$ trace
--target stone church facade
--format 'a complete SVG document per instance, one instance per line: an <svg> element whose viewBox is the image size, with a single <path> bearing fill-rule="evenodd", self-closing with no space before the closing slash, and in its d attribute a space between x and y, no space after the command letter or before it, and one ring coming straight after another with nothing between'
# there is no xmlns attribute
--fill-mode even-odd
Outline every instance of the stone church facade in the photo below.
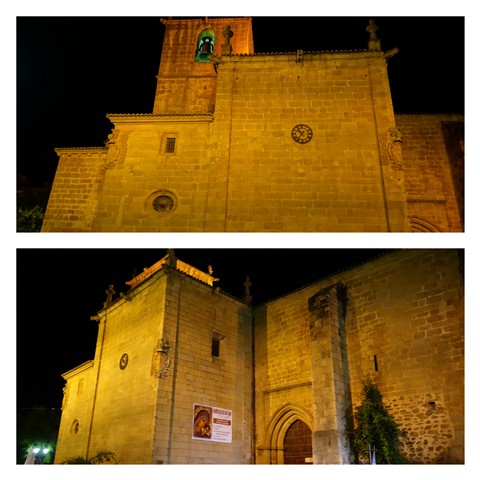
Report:
<svg viewBox="0 0 480 480"><path fill-rule="evenodd" d="M59 163L43 224L43 232L438 232L463 232L463 115L396 115L393 109L386 64L396 50L382 52L373 23L368 26L372 39L364 51L331 51L255 54L251 18L164 19L165 33L153 112L145 114L107 114L114 127L104 147L58 148Z"/></svg>
<svg viewBox="0 0 480 480"><path fill-rule="evenodd" d="M371 378L382 394L385 406L405 434L401 450L411 461L419 463L464 463L464 342L463 257L458 250L409 250L393 252L326 278L304 288L257 306L251 306L248 289L244 299L237 299L216 288L212 272L205 273L175 257L173 251L129 282L130 291L115 298L112 288L102 310L90 319L99 325L95 358L62 375L66 381L55 463L75 456L90 457L100 450L112 450L121 464L348 464L354 461L348 440L352 428L348 421L359 407L363 382Z"/></svg>

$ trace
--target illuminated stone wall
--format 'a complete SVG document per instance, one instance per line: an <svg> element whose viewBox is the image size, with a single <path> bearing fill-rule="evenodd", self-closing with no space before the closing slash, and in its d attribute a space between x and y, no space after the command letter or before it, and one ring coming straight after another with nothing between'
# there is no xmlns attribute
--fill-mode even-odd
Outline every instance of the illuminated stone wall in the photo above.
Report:
<svg viewBox="0 0 480 480"><path fill-rule="evenodd" d="M216 291L210 287L193 281L185 281L181 275L169 273L169 282L167 291L164 336L170 341L172 362L169 376L159 379L159 392L156 416L155 439L153 449L153 463L184 464L247 464L251 462L252 422L252 324L250 308L241 302ZM232 411L233 430L231 443L192 439L193 417L193 404L201 404ZM212 354L212 340L215 336L220 342L218 358Z"/></svg>
<svg viewBox="0 0 480 480"><path fill-rule="evenodd" d="M121 463L152 463L152 456L154 417L158 384L158 380L152 373L152 363L158 340L162 338L164 319L166 291L166 276L159 274L138 287L131 296L120 299L101 311L96 317L99 324L99 330L91 377L94 381L88 385L93 391L89 394L93 400L90 417L79 417L82 437L84 444L82 449L78 449L68 436L68 441L62 439L66 432L59 431L63 449L57 451L55 462L60 463L63 458L79 455L92 458L100 449L113 451ZM77 412L83 408L85 398L79 398L76 402L70 403L70 396L67 411L62 413L62 421L67 412ZM128 356L126 367L122 367L121 360L124 355Z"/></svg>
<svg viewBox="0 0 480 480"><path fill-rule="evenodd" d="M217 229L226 218L226 230L234 231L403 231L408 229L405 198L401 172L392 180L388 160L382 158L379 149L379 135L384 135L395 123L384 56L381 52L326 53L285 54L227 58L219 68L215 122L213 126L213 145L219 145L218 152L213 153L220 179L211 187L228 201L217 217ZM302 123L311 128L313 137L306 143L298 143L292 137L292 128Z"/></svg>
<svg viewBox="0 0 480 480"><path fill-rule="evenodd" d="M166 27L157 84L153 114L159 114L172 113L176 114L183 113L194 114L213 113L215 109L216 82L217 74L211 62L194 62L198 36L203 30L208 29L214 33L214 48L212 54L217 57L222 56L222 47L226 42L223 33L228 24L235 33L229 40L233 54L248 54L253 53L253 41L251 25L251 18L205 18L203 19L186 19L162 20Z"/></svg>
<svg viewBox="0 0 480 480"><path fill-rule="evenodd" d="M370 374L377 383L386 403L402 428L407 432L416 449L406 448L406 452L414 461L421 457L424 462L448 460L457 463L463 462L464 428L464 338L463 268L455 251L429 250L396 254L397 260L390 264L387 258L358 269L359 276L349 282L349 313L347 319L347 334L352 391L355 407L359 405L360 382L364 376ZM442 429L430 428L440 417L449 418L441 421ZM406 411L413 402L418 407L406 415ZM375 263L385 269L374 273ZM435 401L435 406L431 410L427 401ZM363 271L368 275L368 284L362 276ZM379 370L375 373L374 354Z"/></svg>
<svg viewBox="0 0 480 480"><path fill-rule="evenodd" d="M295 419L304 418L312 433L315 463L349 463L345 412L356 410L360 406L362 382L369 377L373 379L383 396L384 404L407 436L403 443L404 452L411 460L422 463L464 463L464 342L463 279L457 251L420 251L412 250L392 254L340 274L257 308L255 314L257 463L281 463L284 430Z"/></svg>
<svg viewBox="0 0 480 480"><path fill-rule="evenodd" d="M251 19L167 19L153 114L109 115L114 127L107 143L107 153L88 158L78 149L59 153L61 157L42 231L155 232L222 232L280 232L285 231L350 232L431 230L461 231L462 227L452 188L451 171L446 166L444 140L438 133L438 118L424 115L421 120L394 116L387 70L387 55L380 51L311 52L254 54ZM195 62L198 35L207 28L214 32L215 40L212 62ZM307 125L310 135L297 142L291 135L296 125ZM161 196L171 207L159 211L152 210L152 200ZM223 34L228 24L234 33L230 40L232 54L223 54L227 41ZM167 144L173 139L176 146L168 152ZM405 130L400 141L397 126ZM429 152L422 157L420 148Z"/></svg>
<svg viewBox="0 0 480 480"><path fill-rule="evenodd" d="M98 203L101 197L102 184L104 179L105 165L107 154L107 148L80 148L76 149L55 149L60 158L45 215L45 220L42 227L43 232L85 232L92 231L94 220L97 215Z"/></svg>
<svg viewBox="0 0 480 480"><path fill-rule="evenodd" d="M210 175L209 132L211 127L212 117L208 115L181 117L156 117L138 115L140 116L111 116L116 126L115 146L120 154L106 171L96 217L94 223L94 231L106 232L117 231L132 232L164 230L169 231L205 231L206 200ZM158 196L172 198L172 209L155 210L151 202ZM166 138L174 138L176 143L174 153L166 153Z"/></svg>
<svg viewBox="0 0 480 480"><path fill-rule="evenodd" d="M301 420L313 431L312 395L311 391L312 379L311 352L308 325L307 305L302 294L294 294L256 308L254 313L255 323L255 386L256 464L283 463L283 441L286 430L295 420Z"/></svg>
<svg viewBox="0 0 480 480"><path fill-rule="evenodd" d="M456 115L396 115L396 122L403 135L402 148L405 181L409 214L413 226L422 231L463 231L462 221L464 197L463 190L464 169L463 164L463 144L457 139L451 139L455 144L451 150L446 149L450 141L444 125L455 124L460 125L463 131L463 117ZM454 170L456 163L461 164L458 169ZM458 178L458 185L454 185ZM458 192L456 197L455 186Z"/></svg>
<svg viewBox="0 0 480 480"><path fill-rule="evenodd" d="M63 390L62 413L55 453L55 462L60 463L73 456L81 456L85 458L87 454L90 421L94 399L96 380L96 372L93 361L89 361L62 375L66 382Z"/></svg>
<svg viewBox="0 0 480 480"><path fill-rule="evenodd" d="M165 266L161 270L101 311L96 318L99 323L99 332L94 360L64 375L67 384L55 462L59 463L73 456L91 457L101 450L113 451L122 464L249 463L251 459L252 423L252 388L251 311L246 305L195 279ZM231 410L233 414L232 443L192 440L193 409L195 403ZM220 340L219 357L212 356L212 336ZM82 394L78 395L78 384L82 382Z"/></svg>
<svg viewBox="0 0 480 480"><path fill-rule="evenodd" d="M406 435L402 442L403 450L410 460L420 463L464 463L464 347L463 262L456 250L432 250L398 251L328 278L252 309L247 304L222 293L214 287L174 269L170 257L145 280L92 318L100 323L95 358L64 374L66 385L55 463L74 456L90 457L100 450L114 450L120 463L153 464L267 464L284 463L284 440L289 427L299 419L312 431L312 462L319 464L347 464L352 461L347 437L352 428L347 419L362 403L362 382L369 378L376 382L387 408ZM192 439L194 403L229 410L233 412L232 443ZM212 350L213 340L218 341L218 352ZM121 363L126 353L129 362Z"/></svg>

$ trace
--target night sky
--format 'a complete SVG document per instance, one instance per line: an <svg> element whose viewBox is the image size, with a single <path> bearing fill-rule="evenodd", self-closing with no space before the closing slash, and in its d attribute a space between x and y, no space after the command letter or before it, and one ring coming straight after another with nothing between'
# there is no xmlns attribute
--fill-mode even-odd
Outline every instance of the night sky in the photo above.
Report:
<svg viewBox="0 0 480 480"><path fill-rule="evenodd" d="M94 357L98 325L89 318L102 309L108 285L113 284L116 292L115 298L130 288L124 283L165 256L167 249L17 249L17 403L21 409L39 405L51 408L60 408L64 383L61 374ZM178 258L204 271L212 264L214 276L220 279L215 285L225 292L239 299L243 296L245 277L249 276L252 283L251 292L254 304L259 304L308 285L329 275L385 253L381 250L272 249L174 249Z"/></svg>
<svg viewBox="0 0 480 480"><path fill-rule="evenodd" d="M57 164L56 147L102 146L113 127L106 117L107 113L152 113L164 31L159 15L154 17L17 17L17 172L31 187L53 182ZM377 34L384 51L397 47L401 52L389 61L389 72L394 108L397 113L464 113L464 17L374 17L379 27ZM254 17L253 22L255 53L278 52L367 49L369 37L366 29L370 17Z"/></svg>

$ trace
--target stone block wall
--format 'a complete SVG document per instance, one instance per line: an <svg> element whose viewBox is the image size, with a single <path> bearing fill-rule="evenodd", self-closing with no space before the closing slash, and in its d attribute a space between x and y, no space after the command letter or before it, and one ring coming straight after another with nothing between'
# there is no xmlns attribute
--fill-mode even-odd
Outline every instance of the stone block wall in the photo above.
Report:
<svg viewBox="0 0 480 480"><path fill-rule="evenodd" d="M241 302L198 282L182 278L176 272L170 272L166 301L164 337L169 340L172 352L172 363L170 376L159 379L159 393L156 417L153 463L184 464L247 464L251 462L252 417L252 354L251 333L252 325L250 309ZM193 439L193 429L194 403L232 411L232 443ZM212 341L214 337L220 341L219 356L212 355Z"/></svg>
<svg viewBox="0 0 480 480"><path fill-rule="evenodd" d="M205 29L211 30L214 35L214 46L213 55L219 58L222 54L222 46L225 42L223 32L228 24L234 33L230 40L233 54L253 53L253 41L250 18L200 18L190 19L161 20L166 27L158 78L153 114L192 113L198 114L213 113L215 106L216 80L217 74L212 63L195 61L198 35Z"/></svg>
<svg viewBox="0 0 480 480"><path fill-rule="evenodd" d="M85 458L87 454L91 415L94 399L96 376L96 371L93 367L93 362L89 361L64 374L63 377L67 382L63 390L62 413L55 453L55 463L61 463L71 457L77 456L81 456Z"/></svg>
<svg viewBox="0 0 480 480"><path fill-rule="evenodd" d="M75 149L56 149L59 159L56 175L52 188L42 227L42 232L56 232L91 231L97 214L97 209L100 198L104 176L104 167L108 149L102 148L77 148Z"/></svg>
<svg viewBox="0 0 480 480"><path fill-rule="evenodd" d="M406 213L400 205L405 202L401 179L392 181L384 174L378 146L378 134L395 125L384 58L380 52L363 53L282 55L235 57L223 59L219 67L215 120L213 127L212 156L218 180L210 189L223 194L227 201L224 211L219 212L217 224L212 216L211 230L215 230L225 218L226 231L381 231L406 229ZM312 141L304 144L296 143L290 134L296 124L308 124L313 131Z"/></svg>
<svg viewBox="0 0 480 480"><path fill-rule="evenodd" d="M300 295L291 295L255 309L254 337L255 349L255 399L256 455L255 462L259 464L282 463L283 456L283 439L279 438L293 421L300 419L313 431L312 399L311 388L312 382L310 340L309 336L307 304Z"/></svg>
<svg viewBox="0 0 480 480"><path fill-rule="evenodd" d="M165 30L153 115L108 115L115 126L104 149L63 149L45 218L43 231L154 232L356 232L463 231L463 148L452 161L453 144L445 145L445 123L463 122L463 117L452 115L394 115L385 55L382 51L304 52L254 55L251 18L188 18L164 20ZM211 29L215 38L213 63L195 61L198 35L205 29ZM152 212L151 203L156 193L168 195L175 207L165 215ZM297 125L308 125L314 134L309 142L297 143L292 138L292 129ZM165 137L176 135L177 149L173 155L164 155ZM229 24L234 34L230 39L232 54L222 52L227 40L223 33ZM403 134L403 141L391 143L390 132L398 128Z"/></svg>
<svg viewBox="0 0 480 480"><path fill-rule="evenodd" d="M162 336L166 283L166 276L159 274L137 288L131 293L103 309L94 319L99 322L99 331L93 365L89 374L89 381L84 385L85 395L72 402L70 394L66 409L62 412L62 422L69 423L72 416L79 419L80 425L78 436L82 435L82 446L78 445L74 435L61 428L59 439L68 439L62 442L64 450L57 450L56 463L60 462L62 458L80 455L89 458L101 450L108 450L114 452L119 462L141 464L152 462L153 431L158 379L153 373L153 368L157 343ZM67 382L68 389L74 388L75 378ZM127 355L126 366L122 366L121 359ZM88 417L83 411L88 406Z"/></svg>
<svg viewBox="0 0 480 480"><path fill-rule="evenodd" d="M121 464L209 464L247 464L251 462L253 412L252 371L252 321L250 308L243 303L183 274L165 267L95 316L100 326L94 360L66 374L67 384L56 459L56 463L73 456L93 457L100 450L112 450ZM192 439L193 431L194 403L231 410L233 415L232 441L228 443ZM212 354L212 341L214 337L220 341L219 357ZM128 354L126 366L122 367L121 360Z"/></svg>
<svg viewBox="0 0 480 480"><path fill-rule="evenodd" d="M404 451L410 460L436 464L447 459L454 463L463 463L464 427L464 328L463 283L461 260L456 250L407 250L377 260L355 270L355 275L348 280L349 301L347 319L347 342L353 406L357 408L361 401L361 386L364 379L371 377L377 385L391 414L407 436Z"/></svg>
<svg viewBox="0 0 480 480"><path fill-rule="evenodd" d="M410 460L422 463L464 463L464 325L462 260L456 250L432 250L399 251L329 278L256 309L255 350L256 416L258 463L271 463L271 446L281 446L281 439L272 441L272 432L281 435L282 417L276 413L284 408L298 412L304 407L307 411L304 415L314 426L314 459L333 458L335 448L338 459L344 454L341 430L346 427L345 416L353 414L362 402L362 382L371 377L382 393L385 405L406 435L402 450ZM318 341L306 334L313 331L307 306L309 299L336 285L345 287L346 298L343 328L339 312L338 331L338 349L319 348ZM289 396L278 397L278 402L266 402L267 394L284 378L290 381ZM315 451L315 446L338 428L337 444L327 456L327 450ZM341 308L327 302L325 318Z"/></svg>
<svg viewBox="0 0 480 480"><path fill-rule="evenodd" d="M152 462L152 453L155 409L158 385L158 380L154 372L155 353L163 331L166 293L166 277L160 273L150 279L135 289L132 293L103 310L99 315L101 326L96 351L95 362L99 369L89 450L92 454L101 449L114 451L121 463L147 464ZM120 360L125 353L129 356L126 368L121 369Z"/></svg>
<svg viewBox="0 0 480 480"><path fill-rule="evenodd" d="M106 169L102 193L94 225L95 231L104 232L116 231L129 232L170 231L174 232L189 231L203 231L205 226L205 209L210 171L209 136L211 116L175 117L129 116L110 116L115 125L115 148L118 153ZM159 195L168 195L173 201L172 208L163 212L155 211L152 206L153 199ZM166 153L166 138L175 138L175 153Z"/></svg>
<svg viewBox="0 0 480 480"><path fill-rule="evenodd" d="M449 157L444 129L445 123L457 122L463 125L463 116L457 115L396 115L396 123L403 135L402 150L404 169L405 186L407 195L409 215L417 229L429 228L433 231L463 231L461 215L463 211L463 191L458 198L455 191L455 178L463 178L463 151L460 152L462 165L461 172L451 170L456 160ZM463 185L456 188L464 188Z"/></svg>

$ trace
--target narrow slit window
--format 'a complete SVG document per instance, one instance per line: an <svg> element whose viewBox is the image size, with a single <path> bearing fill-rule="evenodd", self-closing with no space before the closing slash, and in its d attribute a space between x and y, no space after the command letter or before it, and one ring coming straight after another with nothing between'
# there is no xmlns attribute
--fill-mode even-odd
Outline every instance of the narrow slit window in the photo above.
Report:
<svg viewBox="0 0 480 480"><path fill-rule="evenodd" d="M211 353L212 357L219 358L223 358L224 354L225 353L221 351L222 346L221 345L222 341L225 337L226 336L218 332L212 332L211 343Z"/></svg>
<svg viewBox="0 0 480 480"><path fill-rule="evenodd" d="M373 356L374 364L374 371L377 372L378 372L378 366L377 355L375 355Z"/></svg>
<svg viewBox="0 0 480 480"><path fill-rule="evenodd" d="M220 340L221 339L213 337L215 338L212 338L212 356L215 357L219 358L220 356Z"/></svg>

